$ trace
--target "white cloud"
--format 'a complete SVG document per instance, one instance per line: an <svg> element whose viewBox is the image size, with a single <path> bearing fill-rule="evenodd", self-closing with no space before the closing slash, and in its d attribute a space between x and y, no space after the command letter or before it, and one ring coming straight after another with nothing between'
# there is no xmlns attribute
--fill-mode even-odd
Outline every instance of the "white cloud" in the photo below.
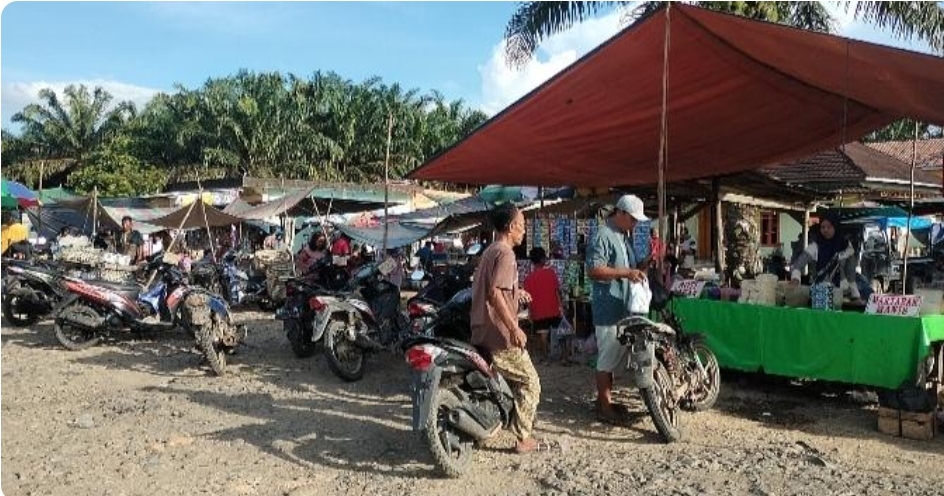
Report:
<svg viewBox="0 0 944 496"><path fill-rule="evenodd" d="M38 93L45 88L49 88L53 90L61 101L64 95L64 89L71 84L79 85L84 84L91 92L96 87L101 87L113 96L111 106L123 101L132 101L140 111L150 100L153 96L161 90L111 80L99 79L90 80L62 81L39 81L3 83L0 93L0 109L4 126L9 125L12 115L20 111L27 105L31 103L40 103Z"/></svg>
<svg viewBox="0 0 944 496"><path fill-rule="evenodd" d="M622 12L618 11L608 15L586 21L553 36L544 41L538 48L537 56L521 69L509 68L505 60L505 44L504 40L494 46L489 60L478 67L481 78L481 98L480 109L490 115L494 115L544 82L617 33L621 27Z"/></svg>

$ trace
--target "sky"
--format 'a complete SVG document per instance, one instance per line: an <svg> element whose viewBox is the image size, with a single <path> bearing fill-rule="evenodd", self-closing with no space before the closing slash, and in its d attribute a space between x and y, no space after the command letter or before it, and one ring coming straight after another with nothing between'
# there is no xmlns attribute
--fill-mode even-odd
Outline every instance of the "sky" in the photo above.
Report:
<svg viewBox="0 0 944 496"><path fill-rule="evenodd" d="M25 2L6 3L0 15L0 124L11 130L10 117L29 103L36 102L38 90L49 87L59 94L70 83L101 86L114 96L114 102L129 100L141 107L158 91L172 92L177 84L193 90L210 78L224 77L245 69L259 72L276 71L308 77L317 70L332 71L357 82L376 75L388 84L396 83L425 92L436 90L449 99L460 99L492 116L625 27L619 10L586 22L546 40L531 63L518 71L507 67L503 58L503 31L517 4L510 2ZM863 23L855 22L840 8L832 7L842 35L929 53L926 44L904 42Z"/></svg>

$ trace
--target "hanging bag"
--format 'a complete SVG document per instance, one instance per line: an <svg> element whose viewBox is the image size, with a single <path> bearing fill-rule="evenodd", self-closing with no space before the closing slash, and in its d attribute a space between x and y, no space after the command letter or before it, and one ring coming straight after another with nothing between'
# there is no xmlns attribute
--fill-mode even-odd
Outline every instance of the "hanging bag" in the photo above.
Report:
<svg viewBox="0 0 944 496"><path fill-rule="evenodd" d="M552 329L552 337L556 339L561 339L569 337L574 335L574 331L573 327L567 318L565 313L562 309L560 323Z"/></svg>

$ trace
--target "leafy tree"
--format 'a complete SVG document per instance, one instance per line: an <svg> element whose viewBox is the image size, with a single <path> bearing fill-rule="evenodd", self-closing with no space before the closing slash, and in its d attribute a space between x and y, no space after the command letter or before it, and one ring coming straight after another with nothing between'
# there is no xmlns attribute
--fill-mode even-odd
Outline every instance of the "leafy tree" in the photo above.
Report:
<svg viewBox="0 0 944 496"><path fill-rule="evenodd" d="M68 184L80 193L88 193L97 187L102 196L118 197L157 193L162 189L166 179L166 172L143 163L132 153L135 145L133 138L126 135L117 135L104 146L89 155L85 164L78 170L71 173Z"/></svg>
<svg viewBox="0 0 944 496"><path fill-rule="evenodd" d="M913 140L915 137L915 121L911 119L903 119L881 129L875 131L864 137L863 141L870 142L893 141L902 141ZM928 139L944 137L941 127L925 123L918 123L918 139Z"/></svg>

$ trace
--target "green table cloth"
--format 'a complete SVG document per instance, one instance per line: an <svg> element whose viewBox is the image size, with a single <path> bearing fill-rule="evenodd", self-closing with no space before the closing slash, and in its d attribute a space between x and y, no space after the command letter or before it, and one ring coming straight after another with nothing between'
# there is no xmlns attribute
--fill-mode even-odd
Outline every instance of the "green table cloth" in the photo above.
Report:
<svg viewBox="0 0 944 496"><path fill-rule="evenodd" d="M711 300L679 299L674 302L675 310L687 332L698 332L705 335L721 366L725 368L791 377L824 380L894 389L915 382L919 365L930 352L932 342L944 341L944 316L903 317L756 305Z"/></svg>

